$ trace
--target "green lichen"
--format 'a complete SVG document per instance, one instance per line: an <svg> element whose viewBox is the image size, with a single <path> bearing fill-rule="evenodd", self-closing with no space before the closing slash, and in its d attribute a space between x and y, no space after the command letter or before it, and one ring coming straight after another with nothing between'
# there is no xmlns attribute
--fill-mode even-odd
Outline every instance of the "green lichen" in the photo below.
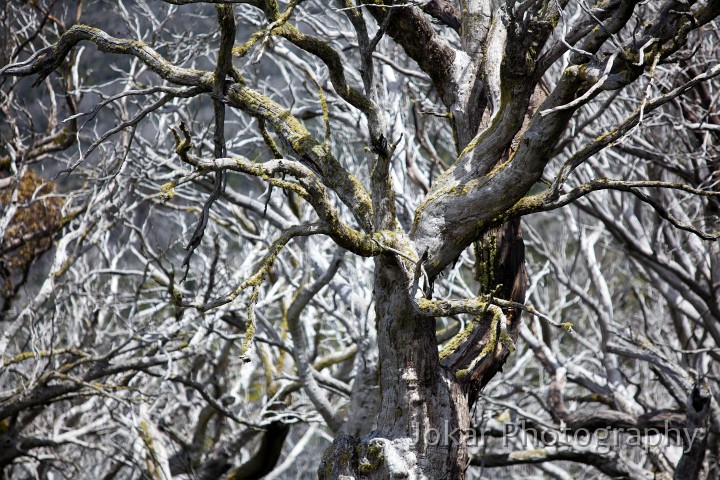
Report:
<svg viewBox="0 0 720 480"><path fill-rule="evenodd" d="M614 128L608 132L599 136L595 138L594 142L597 143L607 143L616 137L618 132L617 128Z"/></svg>
<svg viewBox="0 0 720 480"><path fill-rule="evenodd" d="M548 194L545 192L527 196L522 198L512 207L502 214L492 219L489 224L494 226L503 224L507 219L512 218L518 215L539 210L545 203L548 198Z"/></svg>
<svg viewBox="0 0 720 480"><path fill-rule="evenodd" d="M492 168L485 176L488 177L492 177L499 173L501 171L507 166L511 163L514 154L513 152L513 156L509 157L506 161L499 163Z"/></svg>
<svg viewBox="0 0 720 480"><path fill-rule="evenodd" d="M380 442L375 441L368 444L366 448L359 444L356 448L358 455L361 459L358 465L358 471L360 474L367 475L377 470L384 462L383 447Z"/></svg>
<svg viewBox="0 0 720 480"><path fill-rule="evenodd" d="M533 449L529 450L512 452L510 458L520 460L525 460L538 459L547 457L547 451L544 449Z"/></svg>
<svg viewBox="0 0 720 480"><path fill-rule="evenodd" d="M469 337L474 330L477 326L477 322L470 322L465 329L456 335L445 344L439 353L439 359L442 360L446 358L456 351Z"/></svg>
<svg viewBox="0 0 720 480"><path fill-rule="evenodd" d="M500 336L499 338L502 344L506 346L510 352L513 352L516 348L514 343L512 339L507 331L503 329L503 330L500 331Z"/></svg>
<svg viewBox="0 0 720 480"><path fill-rule="evenodd" d="M495 312L491 321L491 325L488 331L488 339L487 343L483 348L478 356L476 360L478 361L495 351L497 344L497 340L498 322L501 316L499 312Z"/></svg>
<svg viewBox="0 0 720 480"><path fill-rule="evenodd" d="M498 333L499 327L498 322L504 318L501 310L498 308L493 310L493 315L490 326L488 330L487 342L481 351L470 363L466 368L457 370L455 374L456 379L460 381L466 380L475 370L482 360L495 351L497 347ZM514 349L514 345L507 332L501 332L500 335L501 340L504 344L508 339L511 345L510 350Z"/></svg>
<svg viewBox="0 0 720 480"><path fill-rule="evenodd" d="M373 442L368 445L368 455L374 458L382 458L382 453L383 449L382 445L378 442Z"/></svg>
<svg viewBox="0 0 720 480"><path fill-rule="evenodd" d="M176 288L174 288L172 292L172 303L176 308L180 308L182 305L182 294L180 290Z"/></svg>
<svg viewBox="0 0 720 480"><path fill-rule="evenodd" d="M23 361L36 356L35 352L30 351L26 352L23 352L3 362L3 366L7 367L9 364L19 363Z"/></svg>
<svg viewBox="0 0 720 480"><path fill-rule="evenodd" d="M53 143L58 146L62 146L66 144L72 140L71 134L74 133L72 130L66 127L53 138Z"/></svg>
<svg viewBox="0 0 720 480"><path fill-rule="evenodd" d="M168 201L173 199L175 195L174 182L167 182L161 186L160 191L160 196L163 201Z"/></svg>
<svg viewBox="0 0 720 480"><path fill-rule="evenodd" d="M370 473L377 469L377 467L369 462L365 460L359 462L358 468L358 472L365 475Z"/></svg>
<svg viewBox="0 0 720 480"><path fill-rule="evenodd" d="M492 231L487 233L484 238L475 242L474 246L476 261L475 259L476 281L480 283L479 294L491 294L496 288L494 281L494 274L497 252L497 237L496 232Z"/></svg>
<svg viewBox="0 0 720 480"><path fill-rule="evenodd" d="M253 309L259 295L258 290L256 286L250 296L247 309L248 320L247 324L247 328L241 347L240 357L245 363L250 362L250 355L249 357L250 348L254 339L254 335L256 330L256 326Z"/></svg>
<svg viewBox="0 0 720 480"><path fill-rule="evenodd" d="M146 464L147 472L152 479L160 478L162 474L156 460L157 454L150 428L146 421L143 420L139 423L138 428L139 434L148 449L149 454L146 460Z"/></svg>
<svg viewBox="0 0 720 480"><path fill-rule="evenodd" d="M61 277L69 270L73 263L72 259L68 259L63 263L58 271L54 272L53 276L56 278L60 278ZM86 232L84 235L88 234Z"/></svg>

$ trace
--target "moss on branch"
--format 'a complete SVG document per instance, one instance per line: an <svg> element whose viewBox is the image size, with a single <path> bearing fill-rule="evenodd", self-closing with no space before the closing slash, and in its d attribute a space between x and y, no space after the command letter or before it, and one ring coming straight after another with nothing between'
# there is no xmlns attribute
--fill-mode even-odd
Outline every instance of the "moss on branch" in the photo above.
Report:
<svg viewBox="0 0 720 480"><path fill-rule="evenodd" d="M243 85L234 84L229 90L228 95L229 104L234 107L239 108L252 116L261 117L271 124L288 149L300 162L317 171L323 183L336 192L343 203L350 208L356 219L367 233L372 231L372 206L370 198L367 192L360 182L352 175L325 149L321 143L317 142L299 120L286 109L269 98Z"/></svg>

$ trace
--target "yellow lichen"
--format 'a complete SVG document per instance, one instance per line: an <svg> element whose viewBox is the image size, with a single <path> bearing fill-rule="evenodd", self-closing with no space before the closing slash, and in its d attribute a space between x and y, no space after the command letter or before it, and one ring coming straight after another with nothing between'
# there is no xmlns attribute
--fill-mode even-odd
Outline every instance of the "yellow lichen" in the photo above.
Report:
<svg viewBox="0 0 720 480"><path fill-rule="evenodd" d="M445 344L439 353L440 360L442 360L450 355L456 351L463 342L467 339L477 326L476 322L470 322L463 331L456 335Z"/></svg>
<svg viewBox="0 0 720 480"><path fill-rule="evenodd" d="M172 199L175 195L174 182L169 182L162 185L160 191L160 195L163 201L168 201Z"/></svg>

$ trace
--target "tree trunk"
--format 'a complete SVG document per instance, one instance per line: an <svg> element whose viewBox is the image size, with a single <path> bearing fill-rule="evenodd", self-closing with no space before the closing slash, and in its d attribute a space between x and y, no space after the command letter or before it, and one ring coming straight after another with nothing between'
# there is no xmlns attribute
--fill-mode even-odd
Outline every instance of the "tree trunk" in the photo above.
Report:
<svg viewBox="0 0 720 480"><path fill-rule="evenodd" d="M479 317L438 353L434 318L418 313L410 296L412 279L394 255L383 255L376 258L374 284L380 364L379 380L382 396L376 431L359 439L346 435L339 437L325 453L319 472L320 479L339 479L434 478L463 479L468 462L467 437L470 427L470 407L477 397L477 392L499 371L512 350L512 346L500 341L500 326L489 313ZM525 290L524 247L519 218L489 232L476 244L477 272L481 294L493 293L497 297L523 303ZM521 313L508 308L503 316L510 339L516 342Z"/></svg>
<svg viewBox="0 0 720 480"><path fill-rule="evenodd" d="M394 257L385 255L377 258L375 270L376 311L380 360L380 381L382 398L377 430L359 440L349 436L340 436L326 452L319 471L320 479L360 478L376 479L399 478L463 478L468 461L467 443L463 436L469 427L469 412L467 395L463 386L439 363L434 318L417 314L408 294L410 287L409 279Z"/></svg>

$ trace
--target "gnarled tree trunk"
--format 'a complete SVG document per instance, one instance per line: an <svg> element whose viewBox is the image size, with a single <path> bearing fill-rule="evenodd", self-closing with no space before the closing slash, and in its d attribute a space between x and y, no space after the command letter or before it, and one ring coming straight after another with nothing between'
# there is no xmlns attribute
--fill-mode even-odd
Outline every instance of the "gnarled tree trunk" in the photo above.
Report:
<svg viewBox="0 0 720 480"><path fill-rule="evenodd" d="M517 339L520 313L508 308L506 316L496 317L490 312L482 313L439 354L435 333L435 318L420 313L408 293L414 280L392 255L384 255L376 258L375 276L376 308L380 364L381 407L376 430L362 438L340 436L325 453L319 472L320 479L343 478L463 478L468 462L467 438L470 427L470 407L474 402L480 389L500 370L511 350L512 343L500 340L502 330L498 322L503 321L513 343ZM482 287L480 294L493 294L497 297L519 302L523 302L525 285L524 250L519 220L514 220L487 233L477 245L478 276Z"/></svg>

